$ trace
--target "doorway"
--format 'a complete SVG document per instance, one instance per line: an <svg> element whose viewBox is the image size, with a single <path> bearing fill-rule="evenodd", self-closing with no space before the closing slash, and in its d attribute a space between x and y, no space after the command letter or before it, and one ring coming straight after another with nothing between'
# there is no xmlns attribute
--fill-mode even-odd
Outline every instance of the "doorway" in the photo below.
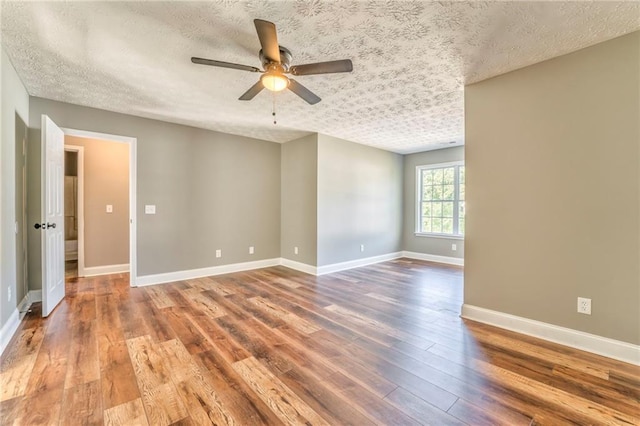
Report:
<svg viewBox="0 0 640 426"><path fill-rule="evenodd" d="M65 143L64 150L64 225L65 280L84 276L84 146L69 145Z"/></svg>
<svg viewBox="0 0 640 426"><path fill-rule="evenodd" d="M112 135L62 128L65 136L65 276L68 278L130 272L132 286L135 278L135 182L135 139Z"/></svg>

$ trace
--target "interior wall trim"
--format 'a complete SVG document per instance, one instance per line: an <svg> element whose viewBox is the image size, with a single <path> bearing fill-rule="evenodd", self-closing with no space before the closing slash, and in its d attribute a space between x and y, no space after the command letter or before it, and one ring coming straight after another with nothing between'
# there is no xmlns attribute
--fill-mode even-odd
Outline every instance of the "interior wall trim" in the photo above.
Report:
<svg viewBox="0 0 640 426"><path fill-rule="evenodd" d="M524 334L610 358L640 366L640 346L559 326L487 309L467 304L463 304L461 317Z"/></svg>
<svg viewBox="0 0 640 426"><path fill-rule="evenodd" d="M316 275L322 275L341 271L364 266L378 263L403 257L403 252L395 252L386 254L358 259L350 261L331 264L317 267Z"/></svg>
<svg viewBox="0 0 640 426"><path fill-rule="evenodd" d="M460 266L464 266L464 258L460 258L444 256L434 255L430 254L407 251L402 251L402 257L414 259L434 262Z"/></svg>
<svg viewBox="0 0 640 426"><path fill-rule="evenodd" d="M120 264L116 265L109 265L93 267L84 267L84 277L98 276L101 275L129 272L130 269L129 264Z"/></svg>
<svg viewBox="0 0 640 426"><path fill-rule="evenodd" d="M28 305L29 307L32 303L41 302L42 300L42 290L30 290L28 294Z"/></svg>
<svg viewBox="0 0 640 426"><path fill-rule="evenodd" d="M317 275L317 267L285 258L280 258L280 265L292 269L312 275Z"/></svg>
<svg viewBox="0 0 640 426"><path fill-rule="evenodd" d="M15 308L11 315L0 331L0 356L4 352L12 338L16 332L18 328L20 323L19 316L19 312L18 308Z"/></svg>
<svg viewBox="0 0 640 426"><path fill-rule="evenodd" d="M150 275L138 276L136 282L136 286L144 286L172 282L218 275L276 266L281 264L281 258L274 258L255 261L231 264L202 268Z"/></svg>

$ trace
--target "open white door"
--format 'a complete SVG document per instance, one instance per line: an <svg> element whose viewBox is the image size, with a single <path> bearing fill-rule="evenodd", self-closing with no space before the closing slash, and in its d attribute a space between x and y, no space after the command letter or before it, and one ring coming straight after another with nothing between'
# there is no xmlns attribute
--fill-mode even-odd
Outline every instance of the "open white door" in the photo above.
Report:
<svg viewBox="0 0 640 426"><path fill-rule="evenodd" d="M42 151L42 218L43 222L39 224L42 232L42 281L43 317L47 317L61 301L65 295L64 247L64 133L47 115L42 115Z"/></svg>

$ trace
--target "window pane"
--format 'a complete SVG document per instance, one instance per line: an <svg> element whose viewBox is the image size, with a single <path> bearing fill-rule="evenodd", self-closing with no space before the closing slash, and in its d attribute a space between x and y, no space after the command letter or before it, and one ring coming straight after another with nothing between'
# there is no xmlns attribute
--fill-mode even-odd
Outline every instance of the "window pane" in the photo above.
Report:
<svg viewBox="0 0 640 426"><path fill-rule="evenodd" d="M448 184L453 185L454 183L454 176L455 168L452 167L444 169L444 184Z"/></svg>
<svg viewBox="0 0 640 426"><path fill-rule="evenodd" d="M460 200L464 200L465 198L465 187L464 183L461 183L459 189L459 198Z"/></svg>
<svg viewBox="0 0 640 426"><path fill-rule="evenodd" d="M431 217L441 217L442 215L442 203L438 202L433 202L435 203L432 203Z"/></svg>
<svg viewBox="0 0 640 426"><path fill-rule="evenodd" d="M464 234L465 232L465 220L463 219L462 218L459 222L459 232L460 234Z"/></svg>
<svg viewBox="0 0 640 426"><path fill-rule="evenodd" d="M442 186L438 185L433 187L433 194L432 199L435 200L442 200Z"/></svg>
<svg viewBox="0 0 640 426"><path fill-rule="evenodd" d="M433 186L425 186L423 189L423 200L425 201L429 201L433 199Z"/></svg>
<svg viewBox="0 0 640 426"><path fill-rule="evenodd" d="M424 218L422 222L422 227L421 231L424 232L432 232L431 229L431 219L429 218Z"/></svg>
<svg viewBox="0 0 640 426"><path fill-rule="evenodd" d="M432 221L432 232L438 233L442 233L442 219L440 218L433 218Z"/></svg>
<svg viewBox="0 0 640 426"><path fill-rule="evenodd" d="M442 222L442 232L445 233L449 234L453 234L453 219L444 218Z"/></svg>
<svg viewBox="0 0 640 426"><path fill-rule="evenodd" d="M459 179L460 183L464 183L465 181L465 166L460 166L459 169Z"/></svg>
<svg viewBox="0 0 640 426"><path fill-rule="evenodd" d="M465 215L465 203L464 201L460 201L459 204L459 219L462 220L464 219Z"/></svg>
<svg viewBox="0 0 640 426"><path fill-rule="evenodd" d="M454 206L453 202L446 202L442 203L442 216L445 217L453 218L453 210Z"/></svg>
<svg viewBox="0 0 640 426"><path fill-rule="evenodd" d="M424 170L422 173L423 178L422 176L423 185L432 185L433 183L433 170Z"/></svg>
<svg viewBox="0 0 640 426"><path fill-rule="evenodd" d="M422 216L425 217L430 217L431 215L432 206L431 203L427 202L423 202L425 203L422 203Z"/></svg>
<svg viewBox="0 0 640 426"><path fill-rule="evenodd" d="M434 171L433 169L434 175L433 180L434 184L442 184L443 182L443 169L435 169Z"/></svg>
<svg viewBox="0 0 640 426"><path fill-rule="evenodd" d="M443 190L442 199L445 200L454 200L455 196L454 185L445 185L444 187L443 185Z"/></svg>

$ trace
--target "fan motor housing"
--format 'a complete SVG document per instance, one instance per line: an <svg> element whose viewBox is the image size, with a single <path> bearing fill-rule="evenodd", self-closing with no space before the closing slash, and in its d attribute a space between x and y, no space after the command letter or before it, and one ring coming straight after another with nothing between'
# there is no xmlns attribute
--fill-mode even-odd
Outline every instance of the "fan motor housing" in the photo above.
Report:
<svg viewBox="0 0 640 426"><path fill-rule="evenodd" d="M282 46L279 46L280 56L280 64L284 70L284 72L289 72L290 63L292 59L292 55L290 51L286 48ZM262 48L259 52L259 57L265 71L272 62L264 56Z"/></svg>

